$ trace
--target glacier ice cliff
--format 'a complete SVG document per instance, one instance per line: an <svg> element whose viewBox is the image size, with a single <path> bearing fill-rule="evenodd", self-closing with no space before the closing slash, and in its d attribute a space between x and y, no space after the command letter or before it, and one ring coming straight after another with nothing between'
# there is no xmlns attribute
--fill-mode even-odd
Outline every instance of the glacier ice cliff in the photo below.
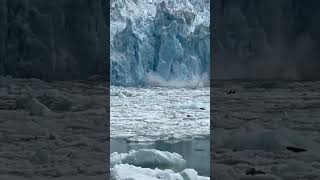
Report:
<svg viewBox="0 0 320 180"><path fill-rule="evenodd" d="M111 68L110 75L112 84L129 86L150 83L153 77L159 78L165 81L175 80L182 81L186 81L196 79L208 79L210 72L210 32L209 23L210 13L208 0L201 0L197 1L193 0L136 0L120 1L112 0L111 5L110 48Z"/></svg>

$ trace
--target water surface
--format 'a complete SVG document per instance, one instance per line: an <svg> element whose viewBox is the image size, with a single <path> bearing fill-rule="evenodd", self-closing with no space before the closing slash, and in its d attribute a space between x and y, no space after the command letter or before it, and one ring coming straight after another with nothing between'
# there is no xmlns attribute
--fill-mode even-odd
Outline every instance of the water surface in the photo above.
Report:
<svg viewBox="0 0 320 180"><path fill-rule="evenodd" d="M190 168L195 169L199 175L210 177L210 141L209 137L204 137L194 138L193 140L189 140L172 143L173 142L158 141L151 143L136 143L128 142L127 140L118 138L116 139L111 139L111 153L115 152L122 153L126 153L132 150L147 149L157 149L157 150L173 152L180 154L187 161L186 168Z"/></svg>

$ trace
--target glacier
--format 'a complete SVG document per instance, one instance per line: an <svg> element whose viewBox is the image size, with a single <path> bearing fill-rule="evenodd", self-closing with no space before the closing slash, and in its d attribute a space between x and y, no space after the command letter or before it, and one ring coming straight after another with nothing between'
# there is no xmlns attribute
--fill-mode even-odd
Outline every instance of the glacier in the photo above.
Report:
<svg viewBox="0 0 320 180"><path fill-rule="evenodd" d="M139 85L152 84L155 76L164 81L191 81L198 80L205 81L209 80L210 68L210 5L210 1L206 0L128 0L124 1L118 0L111 0L111 6L110 29L110 48L111 68L110 75L112 85L132 86Z"/></svg>

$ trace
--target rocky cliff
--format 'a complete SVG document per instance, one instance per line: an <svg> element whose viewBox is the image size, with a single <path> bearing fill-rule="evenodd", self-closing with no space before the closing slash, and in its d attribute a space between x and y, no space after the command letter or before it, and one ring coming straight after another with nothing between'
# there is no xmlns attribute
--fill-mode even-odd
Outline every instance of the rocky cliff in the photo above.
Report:
<svg viewBox="0 0 320 180"><path fill-rule="evenodd" d="M213 73L214 78L240 78L295 79L299 80L314 79L320 79L320 74L318 70L320 66L320 34L320 26L318 22L320 15L320 2L316 0L305 1L297 0L270 0L266 1L246 0L214 0L214 24L215 32L213 41L215 45L214 55L215 57Z"/></svg>
<svg viewBox="0 0 320 180"><path fill-rule="evenodd" d="M50 1L34 0L0 0L0 74L26 78L32 77L47 80L85 79L93 75L104 75L106 71L106 65L107 60L106 53L107 49L106 43L107 29L104 9L107 3L103 0L54 0Z"/></svg>

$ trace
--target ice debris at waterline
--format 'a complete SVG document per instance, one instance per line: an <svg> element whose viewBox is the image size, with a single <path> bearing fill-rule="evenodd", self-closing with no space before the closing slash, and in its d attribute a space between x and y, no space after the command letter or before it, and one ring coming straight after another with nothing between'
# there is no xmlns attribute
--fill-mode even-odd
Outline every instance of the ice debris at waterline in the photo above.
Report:
<svg viewBox="0 0 320 180"><path fill-rule="evenodd" d="M189 81L195 79L204 80L208 80L210 72L210 32L209 28L210 16L210 1L206 0L129 0L123 1L111 0L110 47L111 68L110 75L112 84L117 85L129 85L146 84L155 75L160 77L159 79L179 81Z"/></svg>
<svg viewBox="0 0 320 180"><path fill-rule="evenodd" d="M186 88L150 87L131 87L111 86L110 93L110 102L112 105L110 111L110 134L112 138L123 138L130 141L155 141L160 140L169 141L190 139L196 136L208 136L210 133L210 97L210 87Z"/></svg>
<svg viewBox="0 0 320 180"><path fill-rule="evenodd" d="M111 180L123 180L127 179L136 180L191 180L209 180L209 178L200 176L198 174L195 170L191 169L187 169L181 170L184 168L186 161L182 157L182 156L176 153L165 152L153 149L143 149L136 151L131 151L128 153L112 153L110 158L111 170ZM174 172L179 171L181 172Z"/></svg>

